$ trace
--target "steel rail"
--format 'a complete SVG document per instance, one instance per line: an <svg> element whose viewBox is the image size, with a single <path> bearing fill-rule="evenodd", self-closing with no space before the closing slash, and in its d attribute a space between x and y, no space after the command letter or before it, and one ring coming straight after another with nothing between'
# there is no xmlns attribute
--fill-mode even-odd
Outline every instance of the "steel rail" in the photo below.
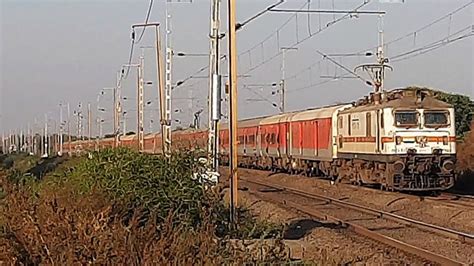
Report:
<svg viewBox="0 0 474 266"><path fill-rule="evenodd" d="M469 195L461 194L454 192L453 193L449 192L443 192L442 195L446 195L456 197L460 199L465 199L474 200L474 195Z"/></svg>
<svg viewBox="0 0 474 266"><path fill-rule="evenodd" d="M439 226L419 221L384 211L378 210L372 208L349 202L344 201L326 196L315 194L292 188L279 186L280 185L270 184L258 181L244 179L244 181L285 191L308 198L325 201L344 208L348 208L370 214L400 223L408 225L454 239L458 240L464 243L474 244L474 235Z"/></svg>
<svg viewBox="0 0 474 266"><path fill-rule="evenodd" d="M261 199L281 206L289 211L302 213L320 220L328 221L336 223L349 230L373 240L407 253L417 256L426 260L444 265L466 265L463 263L455 260L412 245L382 234L373 231L363 226L348 222L333 216L325 214L312 208L284 200L283 201L277 200L261 193L249 191L249 193ZM269 185L254 181L250 181L245 179L244 182L252 183L277 189L295 194L294 192L273 185Z"/></svg>

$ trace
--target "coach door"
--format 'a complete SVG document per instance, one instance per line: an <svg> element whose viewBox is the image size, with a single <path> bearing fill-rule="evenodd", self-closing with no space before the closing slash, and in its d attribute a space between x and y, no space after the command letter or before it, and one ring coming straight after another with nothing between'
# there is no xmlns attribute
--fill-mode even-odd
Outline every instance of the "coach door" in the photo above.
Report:
<svg viewBox="0 0 474 266"><path fill-rule="evenodd" d="M314 151L314 155L317 156L318 156L319 136L319 123L318 121L314 121L313 124L314 125L313 132L314 135L313 136L314 144L313 142Z"/></svg>

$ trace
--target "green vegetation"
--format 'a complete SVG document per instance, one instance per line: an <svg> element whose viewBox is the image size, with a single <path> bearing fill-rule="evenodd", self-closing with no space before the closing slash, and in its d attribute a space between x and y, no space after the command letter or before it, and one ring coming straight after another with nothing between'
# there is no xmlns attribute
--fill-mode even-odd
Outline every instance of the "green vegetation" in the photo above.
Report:
<svg viewBox="0 0 474 266"><path fill-rule="evenodd" d="M440 100L444 101L450 104L454 107L455 111L456 129L456 135L462 137L470 130L471 121L472 121L474 113L474 101L467 96L459 94L449 93L440 91L436 91L436 98Z"/></svg>
<svg viewBox="0 0 474 266"><path fill-rule="evenodd" d="M142 154L126 149L115 149L93 153L91 157L72 158L65 161L57 158L46 160L34 159L27 157L15 158L14 164L0 176L1 197L0 202L0 261L24 264L142 264L185 264L274 263L287 261L287 255L281 240L282 226L256 220L247 210L238 210L239 224L234 228L229 228L228 219L229 210L223 200L223 190L216 188L209 191L190 177L200 166L192 153L175 153L170 162L162 157Z"/></svg>

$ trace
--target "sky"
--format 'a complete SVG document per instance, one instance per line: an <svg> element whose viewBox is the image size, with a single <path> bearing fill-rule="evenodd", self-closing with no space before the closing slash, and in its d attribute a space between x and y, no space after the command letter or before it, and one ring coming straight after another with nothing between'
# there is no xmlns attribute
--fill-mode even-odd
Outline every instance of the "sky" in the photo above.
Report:
<svg viewBox="0 0 474 266"><path fill-rule="evenodd" d="M81 102L83 113L90 102L94 119L98 116L105 120L104 132L111 131L112 109L112 96L108 89L98 98L102 88L115 86L117 74L122 65L129 61L131 25L145 21L149 0L0 0L1 21L0 42L0 132L32 126L37 131L47 115L52 131L56 126L61 108L64 120L68 118L65 106L69 103L71 116ZM244 26L237 36L239 75L239 118L245 118L279 113L273 105L279 103L278 89L270 85L281 81L282 47L294 47L298 50L288 50L285 57L286 95L286 110L291 111L343 102L351 102L368 94L373 89L346 71L353 70L358 64L374 62L375 58L363 56L330 56L345 69L321 57L318 51L325 54L351 54L376 50L380 20L378 15L363 15L339 20L340 15L324 14L267 13ZM382 3L378 0L371 0L361 10L382 10L387 12L383 19L385 53L394 69L386 75L385 88L389 89L413 85L425 86L474 97L473 74L473 48L472 37L451 41L458 37L472 32L474 5L471 0L406 0L402 3ZM173 51L191 54L207 54L209 49L209 18L210 4L208 0L195 0L191 3L176 3L166 4L164 0L154 0L150 22L165 23L165 5L171 15L170 37ZM187 126L193 118L192 113L204 108L201 119L202 127L207 123L206 100L208 90L207 69L173 90L173 126ZM286 0L279 9L303 9L352 10L365 0ZM122 83L122 95L128 130L136 128L136 70L132 68L127 78ZM145 63L145 80L156 81L155 55L152 49L143 48L154 44L153 30L146 30L142 42L135 44L131 63L136 63L142 53ZM173 83L183 80L208 64L208 56L173 58ZM145 99L150 102L145 109L145 123L147 132L158 130L157 93L156 84L145 87ZM238 0L237 5L237 21L243 21L276 2L276 0ZM437 49L420 54L431 44L441 40L452 42ZM226 1L222 1L221 32L226 32ZM222 75L227 74L227 61L223 60L221 65ZM227 54L226 41L221 42L221 54ZM469 3L471 4L451 15L445 16ZM97 105L106 111L99 113ZM431 23L444 16L439 22Z"/></svg>

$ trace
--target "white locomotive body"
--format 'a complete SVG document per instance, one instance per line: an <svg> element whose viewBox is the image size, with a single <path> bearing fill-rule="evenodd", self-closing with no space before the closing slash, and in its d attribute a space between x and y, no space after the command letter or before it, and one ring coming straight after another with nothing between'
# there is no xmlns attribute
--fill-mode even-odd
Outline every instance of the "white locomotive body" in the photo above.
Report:
<svg viewBox="0 0 474 266"><path fill-rule="evenodd" d="M367 183L378 183L388 188L400 190L438 190L446 189L452 186L454 182L454 167L456 148L454 109L449 104L435 99L431 91L420 89L393 90L379 100L367 99L339 113L338 118L338 157L340 166L339 177L348 178L354 182Z"/></svg>

